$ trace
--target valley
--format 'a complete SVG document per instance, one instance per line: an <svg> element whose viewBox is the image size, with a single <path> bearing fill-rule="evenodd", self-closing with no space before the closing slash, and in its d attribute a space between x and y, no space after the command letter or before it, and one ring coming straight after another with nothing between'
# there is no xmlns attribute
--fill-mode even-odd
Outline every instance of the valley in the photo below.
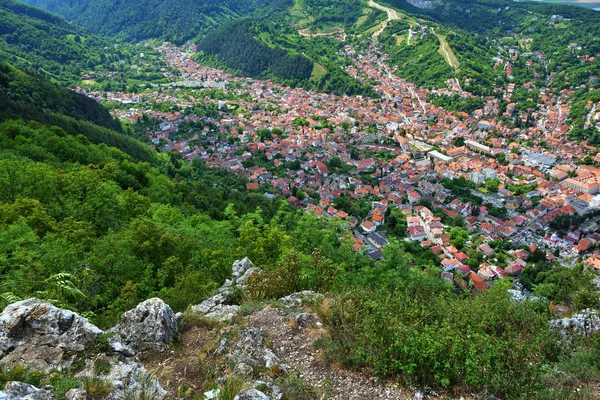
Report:
<svg viewBox="0 0 600 400"><path fill-rule="evenodd" d="M130 0L26 0L0 0L0 310L0 399L56 399L165 400L481 399L588 400L600 395L600 212L600 14L585 8L535 2L494 1L332 0L150 0L142 6Z"/></svg>

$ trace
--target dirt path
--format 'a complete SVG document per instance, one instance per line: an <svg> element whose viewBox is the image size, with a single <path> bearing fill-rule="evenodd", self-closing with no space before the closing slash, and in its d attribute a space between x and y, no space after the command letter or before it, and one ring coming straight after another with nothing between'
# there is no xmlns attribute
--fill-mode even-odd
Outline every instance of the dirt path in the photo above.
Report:
<svg viewBox="0 0 600 400"><path fill-rule="evenodd" d="M459 63L455 55L446 40L445 36L438 34L434 32L434 33L440 42L440 47L439 51L446 61L450 66L456 69L459 67Z"/></svg>
<svg viewBox="0 0 600 400"><path fill-rule="evenodd" d="M344 29L342 28L337 28L332 31L328 32L313 33L309 33L310 29L309 28L305 28L298 31L298 32L301 36L309 38L316 37L332 36L341 35L342 40L346 40L346 33Z"/></svg>
<svg viewBox="0 0 600 400"><path fill-rule="evenodd" d="M290 326L284 310L267 307L248 317L248 325L258 328L272 344L273 349L280 359L294 371L298 372L306 382L317 388L329 387L328 398L344 400L372 400L411 399L415 392L393 385L385 385L366 375L327 366L321 361L321 355L314 345L319 336L319 330L315 320L309 322L302 326Z"/></svg>
<svg viewBox="0 0 600 400"><path fill-rule="evenodd" d="M391 21L396 20L400 20L401 17L396 10L389 8L379 4L372 0L370 0L367 6L381 10L387 13L387 19L381 23L380 29L379 29L373 33L372 37L375 42L380 35L385 29Z"/></svg>

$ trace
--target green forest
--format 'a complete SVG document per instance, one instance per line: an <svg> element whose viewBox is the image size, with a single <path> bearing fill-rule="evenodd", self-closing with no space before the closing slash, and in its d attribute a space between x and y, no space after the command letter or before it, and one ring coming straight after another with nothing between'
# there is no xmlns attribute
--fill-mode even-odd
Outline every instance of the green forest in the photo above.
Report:
<svg viewBox="0 0 600 400"><path fill-rule="evenodd" d="M224 63L230 68L251 76L264 77L271 74L279 78L300 81L310 78L313 68L313 64L310 59L300 54L291 55L284 50L277 48L271 48L254 37L252 29L254 23L250 20L238 20L224 25L209 35L199 43L198 49L209 55L216 56L218 60Z"/></svg>

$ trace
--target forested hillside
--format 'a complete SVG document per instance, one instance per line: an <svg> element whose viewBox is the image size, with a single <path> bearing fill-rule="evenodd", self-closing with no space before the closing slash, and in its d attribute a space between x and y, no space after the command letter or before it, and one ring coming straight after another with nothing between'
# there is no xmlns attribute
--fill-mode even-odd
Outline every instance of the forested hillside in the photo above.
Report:
<svg viewBox="0 0 600 400"><path fill-rule="evenodd" d="M229 67L252 76L267 76L271 74L282 79L303 80L310 78L313 68L313 63L306 57L300 54L291 55L287 51L277 48L271 48L254 37L252 29L253 25L252 21L246 19L225 24L200 42L199 49L210 55L214 55Z"/></svg>
<svg viewBox="0 0 600 400"><path fill-rule="evenodd" d="M291 5L291 0L227 0L216 2L212 0L153 0L140 3L136 1L100 0L25 0L30 4L63 16L68 20L95 33L112 36L119 35L127 41L139 41L150 38L160 38L180 43L198 36L202 36L229 20L257 13L263 13L269 10Z"/></svg>
<svg viewBox="0 0 600 400"><path fill-rule="evenodd" d="M85 68L92 69L104 61L102 48L108 45L109 41L92 36L84 30L69 24L61 18L38 9L10 0L0 0L0 58L13 64L37 72L55 80L63 82L72 81L79 78L81 70Z"/></svg>
<svg viewBox="0 0 600 400"><path fill-rule="evenodd" d="M120 122L112 118L108 111L95 101L85 96L57 86L40 77L33 76L9 65L0 61L0 121L11 119L20 119L36 121L43 124L59 126L67 132L73 135L82 134L95 143L104 143L121 149L129 153L138 160L149 160L153 157L148 148L137 141L123 135Z"/></svg>

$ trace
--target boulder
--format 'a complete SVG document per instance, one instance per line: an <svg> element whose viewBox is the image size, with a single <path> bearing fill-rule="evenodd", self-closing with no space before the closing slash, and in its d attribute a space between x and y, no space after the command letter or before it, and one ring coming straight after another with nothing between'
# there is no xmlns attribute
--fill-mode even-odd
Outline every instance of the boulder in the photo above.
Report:
<svg viewBox="0 0 600 400"><path fill-rule="evenodd" d="M241 363L251 366L259 366L269 368L273 373L278 373L283 369L279 358L275 355L271 349L265 347L263 337L258 329L253 327L241 330L238 335L238 341L233 344L229 358L230 362L236 366Z"/></svg>
<svg viewBox="0 0 600 400"><path fill-rule="evenodd" d="M0 400L48 400L53 398L52 391L49 389L41 389L25 383L12 381L14 382L7 382L3 391L0 391Z"/></svg>
<svg viewBox="0 0 600 400"><path fill-rule="evenodd" d="M135 308L124 313L119 324L110 330L110 331L124 336L123 342L134 349L142 351L151 350L162 350L166 349L168 344L178 337L178 327L176 315L170 307L159 298L152 298L141 303Z"/></svg>
<svg viewBox="0 0 600 400"><path fill-rule="evenodd" d="M235 396L234 400L271 400L271 398L262 392L256 389L248 389L250 390L245 390L241 391Z"/></svg>
<svg viewBox="0 0 600 400"><path fill-rule="evenodd" d="M114 400L126 398L140 398L142 395L155 400L160 400L165 398L167 393L153 376L149 374L141 362L134 358L128 358L116 356L112 356L107 359L111 365L110 370L102 377L112 383L113 391L108 399ZM78 378L95 375L93 360L87 360L84 369L75 376Z"/></svg>
<svg viewBox="0 0 600 400"><path fill-rule="evenodd" d="M246 257L245 259L235 261L232 268L232 280L236 280L240 278L245 274L247 270L254 267L253 263Z"/></svg>
<svg viewBox="0 0 600 400"><path fill-rule="evenodd" d="M58 308L35 298L14 303L6 307L0 315L0 357L4 356L4 361L11 363L30 365L46 373L54 368L59 370L69 366L72 358L65 355L74 352L81 352L101 334L102 330L93 325L86 319L71 311Z"/></svg>
<svg viewBox="0 0 600 400"><path fill-rule="evenodd" d="M248 280L253 274L262 271L258 268L256 268L248 258L243 258L245 259L234 262L232 270L232 279L226 281L221 288L218 289L216 294L197 305L191 307L191 312L209 319L217 320L221 322L230 321L238 312L240 307L235 304L236 289L243 289L246 287Z"/></svg>

